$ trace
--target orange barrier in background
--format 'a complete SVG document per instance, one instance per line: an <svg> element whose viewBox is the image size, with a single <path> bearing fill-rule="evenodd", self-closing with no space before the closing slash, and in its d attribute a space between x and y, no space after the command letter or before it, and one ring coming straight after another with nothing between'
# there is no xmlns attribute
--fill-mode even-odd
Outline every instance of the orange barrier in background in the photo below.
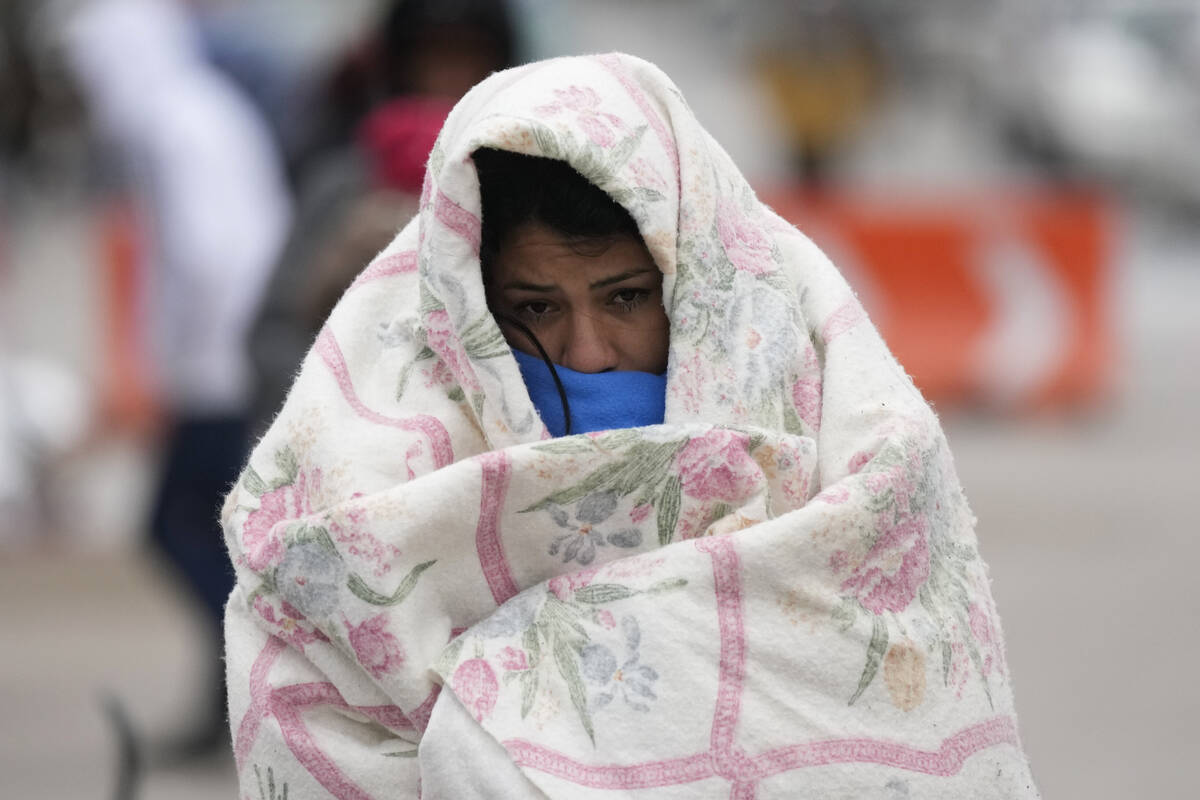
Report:
<svg viewBox="0 0 1200 800"><path fill-rule="evenodd" d="M159 420L161 410L153 389L147 353L141 298L144 288L140 225L133 210L125 204L117 202L99 212L98 234L103 274L104 366L101 388L101 404L106 424L135 433L144 433L154 428Z"/></svg>
<svg viewBox="0 0 1200 800"><path fill-rule="evenodd" d="M942 406L973 404L1018 411L1080 406L1101 399L1110 385L1114 356L1111 293L1112 215L1103 197L1083 191L1045 190L950 197L816 193L794 188L759 190L761 198L820 245L849 279L893 352L927 397ZM104 404L110 424L137 431L151 429L161 416L147 360L140 297L143 286L139 222L129 207L118 202L100 214L100 239L105 280L105 359Z"/></svg>
<svg viewBox="0 0 1200 800"><path fill-rule="evenodd" d="M920 197L814 193L795 188L760 192L760 197L819 244L850 280L893 352L928 398L942 405L972 403L1010 410L1032 410L1080 405L1102 397L1109 385L1113 360L1113 332L1109 306L1112 218L1104 198L1090 192L1066 190L985 193L971 197Z"/></svg>

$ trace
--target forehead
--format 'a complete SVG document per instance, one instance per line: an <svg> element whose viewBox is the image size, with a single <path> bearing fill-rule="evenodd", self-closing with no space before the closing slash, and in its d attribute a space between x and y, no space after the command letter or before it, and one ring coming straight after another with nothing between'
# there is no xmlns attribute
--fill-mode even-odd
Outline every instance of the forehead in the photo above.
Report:
<svg viewBox="0 0 1200 800"><path fill-rule="evenodd" d="M575 280L588 280L628 271L649 269L657 273L655 263L641 240L634 236L622 235L592 239L570 238L540 223L526 223L513 231L502 243L496 259L494 279L498 281L524 280L558 284Z"/></svg>

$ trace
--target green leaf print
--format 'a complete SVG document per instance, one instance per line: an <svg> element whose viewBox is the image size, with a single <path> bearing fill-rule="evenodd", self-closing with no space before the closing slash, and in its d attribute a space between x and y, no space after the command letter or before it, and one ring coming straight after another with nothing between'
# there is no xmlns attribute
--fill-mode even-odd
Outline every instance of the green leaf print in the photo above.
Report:
<svg viewBox="0 0 1200 800"><path fill-rule="evenodd" d="M528 714L531 709L536 698L539 682L538 669L530 669L523 672L520 677L521 683L522 696L520 716L523 720Z"/></svg>
<svg viewBox="0 0 1200 800"><path fill-rule="evenodd" d="M254 769L260 796L260 800L287 800L288 796L288 784L285 782L280 785L278 794L272 767L267 767L267 782L265 788L263 782L263 777L259 765L255 764Z"/></svg>
<svg viewBox="0 0 1200 800"><path fill-rule="evenodd" d="M531 667L536 667L539 663L541 659L541 652L540 639L536 625L530 625L524 632L522 642L528 658L529 663Z"/></svg>
<svg viewBox="0 0 1200 800"><path fill-rule="evenodd" d="M797 413L793 404L785 399L782 405L783 421L784 429L787 433L795 435L803 435L806 431L806 427Z"/></svg>
<svg viewBox="0 0 1200 800"><path fill-rule="evenodd" d="M381 754L386 757L411 758L417 757L419 753L419 748L413 748L408 750L385 753Z"/></svg>
<svg viewBox="0 0 1200 800"><path fill-rule="evenodd" d="M534 446L533 450L559 455L578 455L595 453L597 449L590 437L578 435L559 438L543 444Z"/></svg>
<svg viewBox="0 0 1200 800"><path fill-rule="evenodd" d="M873 628L871 641L868 647L866 663L856 691L850 699L847 705L853 705L859 698L875 677L887 649L889 635L886 621L881 615L872 615Z"/></svg>
<svg viewBox="0 0 1200 800"><path fill-rule="evenodd" d="M604 186L612 183L614 171L605 154L594 144L588 141L586 147L576 151L576 157L570 160L573 167L585 178L591 183L597 186Z"/></svg>
<svg viewBox="0 0 1200 800"><path fill-rule="evenodd" d="M269 490L269 485L265 481L252 466L247 466L242 477L242 483L244 488L251 494L256 497L260 497Z"/></svg>
<svg viewBox="0 0 1200 800"><path fill-rule="evenodd" d="M529 120L533 135L539 150L544 157L561 159L563 155L556 133L543 123Z"/></svg>
<svg viewBox="0 0 1200 800"><path fill-rule="evenodd" d="M285 485L290 485L296 481L299 471L299 466L298 461L295 455L289 447L284 447L276 452L275 457L276 465L282 474L280 478L275 482L274 488Z"/></svg>
<svg viewBox="0 0 1200 800"><path fill-rule="evenodd" d="M594 471L584 478L580 483L554 493L544 498L540 501L522 510L522 513L544 509L552 505L568 505L603 488L608 488L616 482L624 467L622 463L611 463L603 466Z"/></svg>
<svg viewBox="0 0 1200 800"><path fill-rule="evenodd" d="M574 597L575 601L591 604L603 604L625 599L633 596L636 592L619 584L593 584L576 590Z"/></svg>
<svg viewBox="0 0 1200 800"><path fill-rule="evenodd" d="M571 700L580 718L581 722L591 741L595 746L595 738L593 726L587 706L586 691L581 677L576 659L576 652L565 641L559 640L554 643L554 655L556 664L560 673L567 685Z"/></svg>
<svg viewBox="0 0 1200 800"><path fill-rule="evenodd" d="M578 621L579 611L551 595L546 598L539 620L544 623L543 635L550 641L557 643L561 641L566 641L573 647L580 647L589 640L588 633Z"/></svg>
<svg viewBox="0 0 1200 800"><path fill-rule="evenodd" d="M833 620L837 623L841 631L845 631L849 629L857 619L857 614L860 607L858 603L850 598L843 598L842 602L832 611Z"/></svg>
<svg viewBox="0 0 1200 800"><path fill-rule="evenodd" d="M636 429L619 429L602 433L596 436L588 436L587 439L592 442L597 450L609 452L614 452L634 445L642 441L642 434Z"/></svg>
<svg viewBox="0 0 1200 800"><path fill-rule="evenodd" d="M459 661L464 644L464 638L460 635L448 643L442 650L438 656L435 663L434 670L440 674L445 675L452 674L455 666Z"/></svg>
<svg viewBox="0 0 1200 800"><path fill-rule="evenodd" d="M677 475L672 475L667 480L658 502L657 513L657 524L659 543L664 546L670 543L673 539L680 511L681 499L681 481Z"/></svg>
<svg viewBox="0 0 1200 800"><path fill-rule="evenodd" d="M391 595L384 595L370 588L362 578L356 574L351 574L348 581L348 588L360 599L375 606L393 606L403 602L415 587L422 573L435 564L437 560L431 560L417 565L406 575L397 588Z"/></svg>
<svg viewBox="0 0 1200 800"><path fill-rule="evenodd" d="M647 129L647 125L640 125L630 134L614 145L609 152L609 168L613 173L620 169L636 151Z"/></svg>
<svg viewBox="0 0 1200 800"><path fill-rule="evenodd" d="M623 461L606 464L592 472L576 485L559 491L528 507L524 511L538 510L554 505L567 505L601 490L609 490L621 497L627 496L651 481L667 467L681 443L656 444L641 443L632 447Z"/></svg>
<svg viewBox="0 0 1200 800"><path fill-rule="evenodd" d="M477 360L493 358L509 354L511 350L491 315L479 317L465 328L461 335L462 346L470 358Z"/></svg>
<svg viewBox="0 0 1200 800"><path fill-rule="evenodd" d="M293 545L311 543L315 543L328 552L337 556L341 557L334 542L325 527L316 525L301 525L294 533Z"/></svg>
<svg viewBox="0 0 1200 800"><path fill-rule="evenodd" d="M686 586L688 582L687 579L681 578L662 580L643 591L647 594L657 594L675 590Z"/></svg>

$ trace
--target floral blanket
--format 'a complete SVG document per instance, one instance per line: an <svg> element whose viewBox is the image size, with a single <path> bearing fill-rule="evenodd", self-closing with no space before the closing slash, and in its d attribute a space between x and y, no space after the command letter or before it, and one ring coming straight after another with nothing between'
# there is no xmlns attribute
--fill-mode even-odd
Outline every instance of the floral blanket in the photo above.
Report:
<svg viewBox="0 0 1200 800"><path fill-rule="evenodd" d="M859 797L893 798L1036 797L1018 735L1000 629L968 509L937 419L884 345L841 275L807 238L763 206L666 76L647 62L616 54L540 62L493 75L455 106L430 157L419 214L349 288L313 346L280 415L255 450L222 513L238 583L226 610L230 713L242 797L730 798ZM565 160L629 209L664 276L664 299L672 326L665 425L551 439L531 404L513 357L485 304L479 269L480 199L470 153L483 145Z"/></svg>

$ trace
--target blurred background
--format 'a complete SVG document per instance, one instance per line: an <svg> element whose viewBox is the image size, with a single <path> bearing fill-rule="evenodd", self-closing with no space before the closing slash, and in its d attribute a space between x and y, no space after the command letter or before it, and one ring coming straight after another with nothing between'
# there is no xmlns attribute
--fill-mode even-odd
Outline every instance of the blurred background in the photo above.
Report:
<svg viewBox="0 0 1200 800"><path fill-rule="evenodd" d="M68 0L0 2L0 654L0 794L36 798L225 798L237 793L223 720L216 622L226 585L215 507L253 439L278 406L302 354L341 289L412 213L425 156L450 104L489 71L536 58L619 49L653 60L675 79L700 119L773 206L814 238L846 273L899 358L940 411L972 506L1005 628L1024 745L1046 798L1184 797L1197 745L1197 592L1190 568L1200 557L1195 497L1200 351L1200 11L1194 2L783 0Z"/></svg>

